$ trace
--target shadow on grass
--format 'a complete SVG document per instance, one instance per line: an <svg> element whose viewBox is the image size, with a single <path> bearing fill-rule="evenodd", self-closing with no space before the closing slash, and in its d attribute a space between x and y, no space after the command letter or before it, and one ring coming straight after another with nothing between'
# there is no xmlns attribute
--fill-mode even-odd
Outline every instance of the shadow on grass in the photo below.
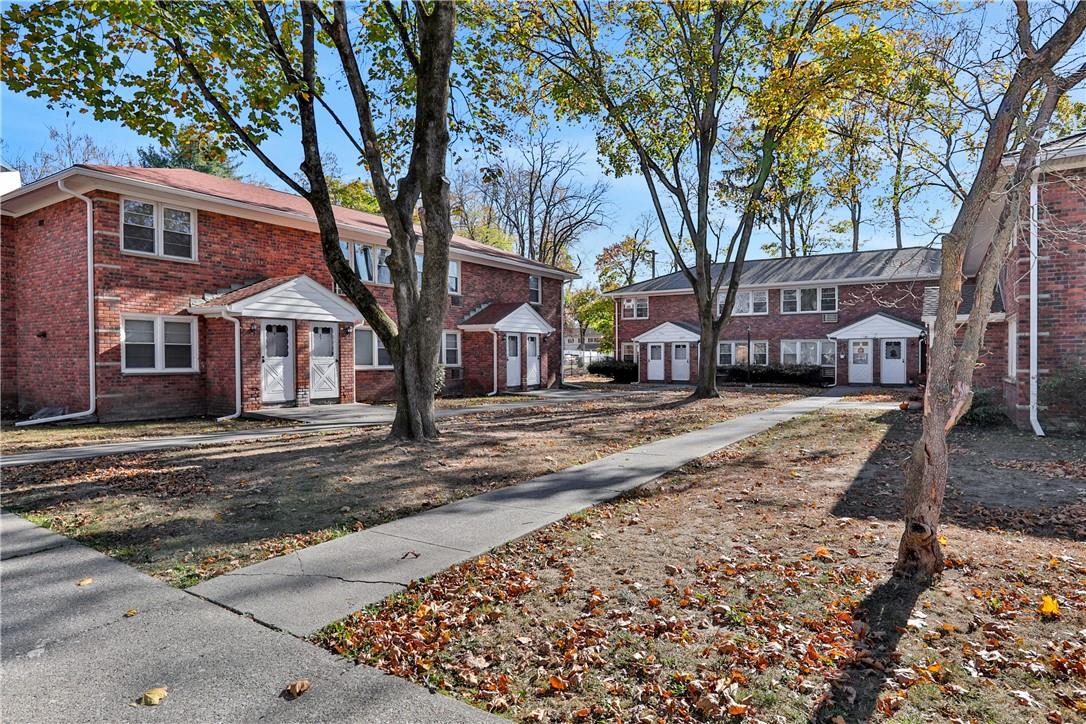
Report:
<svg viewBox="0 0 1086 724"><path fill-rule="evenodd" d="M1086 442L1071 439L1039 438L1013 428L959 426L948 436L951 455L949 475L942 521L977 530L996 528L1050 538L1086 540L1086 503L1086 479L1068 477L1059 472L1045 474L1044 468L1086 456ZM878 415L875 421L886 425L886 433L831 509L835 517L874 518L890 521L903 519L904 465L920 432L920 416L914 413L892 411Z"/></svg>
<svg viewBox="0 0 1086 724"><path fill-rule="evenodd" d="M891 578L872 591L861 603L853 615L855 620L866 626L856 646L857 654L851 659L841 663L838 676L814 713L812 720L816 722L831 722L838 716L850 723L868 722L873 716L879 699L896 666L896 651L914 607L924 587L903 579Z"/></svg>

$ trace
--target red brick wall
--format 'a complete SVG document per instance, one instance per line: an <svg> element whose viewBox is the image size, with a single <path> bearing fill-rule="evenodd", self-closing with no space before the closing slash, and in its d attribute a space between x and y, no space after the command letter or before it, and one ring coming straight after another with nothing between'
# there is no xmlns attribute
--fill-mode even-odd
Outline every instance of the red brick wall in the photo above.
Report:
<svg viewBox="0 0 1086 724"><path fill-rule="evenodd" d="M1086 363L1086 200L1086 168L1041 175L1038 191L1039 212L1038 235L1038 373L1040 386L1063 370ZM1022 233L1004 275L1005 296L1009 312L1017 316L1018 374L1005 384L1008 413L1022 426L1028 426L1029 380L1029 331L1030 325L1028 224L1023 224ZM1045 399L1042 389L1039 416L1043 426L1059 429L1071 423L1083 426L1086 415L1069 401Z"/></svg>
<svg viewBox="0 0 1086 724"><path fill-rule="evenodd" d="M260 278L303 273L331 289L333 282L322 258L318 234L204 211L197 212L197 263L121 253L118 194L91 191L95 201L95 296L97 368L100 419L109 420L233 412L233 331L229 323L199 320L199 373L121 374L120 317L126 313L181 314L201 295ZM3 393L28 412L44 405L63 405L74 411L87 405L86 362L85 205L73 198L17 219L4 218L2 298L3 334ZM461 261L462 296L452 298L443 328L453 330L466 315L483 302L528 301L528 274ZM354 370L353 335L340 336L342 401L394 398L393 373L389 370ZM542 342L542 383L555 384L560 363L561 280L543 279L541 313L557 330ZM259 333L250 335L246 318L242 331L244 407L251 410L260 406ZM491 380L490 342L484 359L478 350L469 355L466 334L462 346L464 376L475 387L489 391ZM308 398L308 325L296 324L296 380L300 402ZM390 286L370 285L387 312L395 319Z"/></svg>
<svg viewBox="0 0 1086 724"><path fill-rule="evenodd" d="M935 282L894 282L881 285L839 285L838 322L823 322L821 313L801 314L780 314L780 289L769 289L769 314L734 317L720 334L720 341L746 341L748 324L752 341L769 340L769 363L780 364L781 356L780 341L786 339L824 339L826 334L876 311L882 311L920 324L923 288ZM649 296L649 319L637 320L616 319L620 345L666 321L685 321L697 324L697 311L692 292L684 294ZM907 380L915 381L919 373L919 352L917 339L909 339L906 348ZM837 347L838 385L848 382L847 343L839 340ZM879 378L877 354L873 379L877 382ZM670 366L670 353L668 349L666 364ZM648 374L643 368L642 375Z"/></svg>
<svg viewBox="0 0 1086 724"><path fill-rule="evenodd" d="M16 240L20 223L14 217L2 216L0 220L0 338L3 342L0 346L0 404L5 415L18 407L18 388L16 376L18 356L16 286L17 270Z"/></svg>
<svg viewBox="0 0 1086 724"><path fill-rule="evenodd" d="M31 413L44 406L64 406L71 412L86 410L89 401L88 394L86 259L86 205L80 200L72 198L15 219L5 219L4 234L3 337L3 384L6 398L14 398L21 412Z"/></svg>

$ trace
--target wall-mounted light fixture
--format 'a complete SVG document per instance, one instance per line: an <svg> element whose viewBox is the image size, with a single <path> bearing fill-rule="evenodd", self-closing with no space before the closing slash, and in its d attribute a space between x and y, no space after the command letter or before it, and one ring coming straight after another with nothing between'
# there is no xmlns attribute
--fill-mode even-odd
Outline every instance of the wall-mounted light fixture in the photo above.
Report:
<svg viewBox="0 0 1086 724"><path fill-rule="evenodd" d="M255 322L251 323L250 322L249 328L248 330L250 334L254 334L257 332L258 326Z"/></svg>

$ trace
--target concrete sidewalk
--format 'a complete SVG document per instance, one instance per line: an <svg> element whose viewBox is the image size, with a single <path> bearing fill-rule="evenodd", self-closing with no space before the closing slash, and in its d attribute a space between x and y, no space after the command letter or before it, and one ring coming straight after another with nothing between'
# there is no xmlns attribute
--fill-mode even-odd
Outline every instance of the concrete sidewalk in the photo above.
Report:
<svg viewBox="0 0 1086 724"><path fill-rule="evenodd" d="M263 721L470 722L500 721L480 710L368 667L356 665L313 645L271 629L146 576L125 565L8 513L0 513L0 536L4 558L0 565L0 606L3 610L0 650L4 721L89 722L153 721L160 722ZM169 695L159 707L130 706L146 689L166 685ZM284 687L295 678L309 678L313 688L293 702L279 697ZM85 578L93 579L87 586L76 585ZM138 611L133 617L124 616L130 608Z"/></svg>
<svg viewBox="0 0 1086 724"><path fill-rule="evenodd" d="M834 397L808 397L681 435L651 443L512 486L476 496L237 570L202 583L188 591L259 620L270 626L304 637L360 608L403 590L411 580L427 577L587 507L615 497L694 460L798 416L833 404Z"/></svg>
<svg viewBox="0 0 1086 724"><path fill-rule="evenodd" d="M357 404L321 405L299 408L281 408L273 412L265 410L257 416L294 421L299 424L292 426L195 434L72 447L46 449L0 456L0 469L19 466L161 450L194 447L211 444L228 444L275 438L287 435L308 434L358 427L390 425L394 417L394 407ZM457 409L440 409L435 413L438 419L480 413L564 404L645 393L605 392L578 390L544 390L537 393L525 394L525 402L498 403Z"/></svg>

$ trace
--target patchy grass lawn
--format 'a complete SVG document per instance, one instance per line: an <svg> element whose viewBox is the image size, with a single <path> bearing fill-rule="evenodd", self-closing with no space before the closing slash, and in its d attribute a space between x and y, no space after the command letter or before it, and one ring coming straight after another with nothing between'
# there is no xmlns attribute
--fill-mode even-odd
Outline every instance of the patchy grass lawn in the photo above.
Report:
<svg viewBox="0 0 1086 724"><path fill-rule="evenodd" d="M239 419L218 422L213 418L200 417L169 420L113 423L55 424L21 427L6 424L0 430L0 450L5 454L10 454L44 449L129 441L157 437L162 437L274 427L290 424L291 421Z"/></svg>
<svg viewBox="0 0 1086 724"><path fill-rule="evenodd" d="M360 428L241 443L14 468L4 472L4 507L181 587L261 560L459 499L522 481L656 439L677 434L794 399L795 395L727 394L716 400L689 401L684 390L667 390L648 395L496 411L442 420L443 439L433 445L400 445L387 441L385 428Z"/></svg>
<svg viewBox="0 0 1086 724"><path fill-rule="evenodd" d="M1086 441L1037 438L1007 429L960 429L953 434L953 470L943 533L950 567L930 590L919 590L888 579L900 531L901 469L920 421L917 413L840 411L808 415L690 465L629 497L568 518L474 561L456 567L326 629L316 639L328 648L520 720L638 722L747 719L759 721L1083 722L1086 710Z"/></svg>

